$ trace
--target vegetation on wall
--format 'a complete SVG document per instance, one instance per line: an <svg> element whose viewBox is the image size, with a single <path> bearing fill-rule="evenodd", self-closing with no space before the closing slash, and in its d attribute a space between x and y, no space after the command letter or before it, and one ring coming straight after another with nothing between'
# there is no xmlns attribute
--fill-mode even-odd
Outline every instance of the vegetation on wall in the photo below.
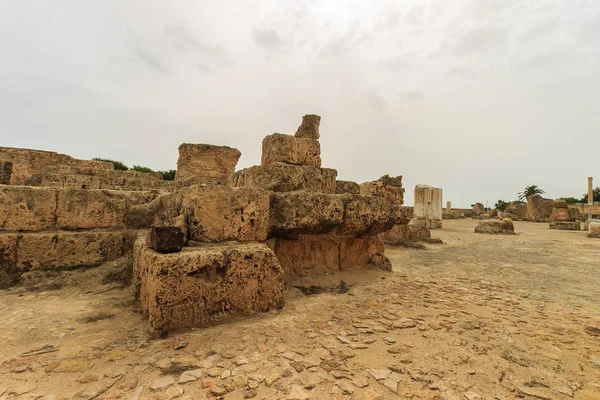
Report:
<svg viewBox="0 0 600 400"><path fill-rule="evenodd" d="M113 164L116 170L126 171L129 170L146 173L160 173L163 180L174 180L176 172L176 170L156 171L148 167L136 165L134 165L131 169L121 161L117 161L110 159L97 157L92 159L96 161L109 162Z"/></svg>
<svg viewBox="0 0 600 400"><path fill-rule="evenodd" d="M500 211L504 211L506 208L506 207L511 203L503 200L499 200L495 203L494 208Z"/></svg>

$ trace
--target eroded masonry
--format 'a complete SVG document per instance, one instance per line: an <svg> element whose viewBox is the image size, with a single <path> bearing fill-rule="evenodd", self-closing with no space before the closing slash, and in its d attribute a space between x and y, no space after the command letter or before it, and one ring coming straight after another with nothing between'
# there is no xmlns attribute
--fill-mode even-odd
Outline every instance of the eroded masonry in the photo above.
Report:
<svg viewBox="0 0 600 400"><path fill-rule="evenodd" d="M133 251L133 272L137 298L153 332L164 332L179 328L206 326L232 313L253 313L283 306L284 283L293 277L362 268L391 270L391 265L384 253L384 240L391 241L429 234L427 229L411 227L412 209L403 207L402 177L385 176L376 181L363 183L336 180L337 170L322 167L319 137L320 116L307 114L294 135L276 133L263 138L261 165L234 172L241 153L235 148L202 144L182 144L179 149L178 167L175 181L163 181L158 174L114 170L112 163L80 160L56 153L0 147L0 284L5 287L17 282L24 272L39 269L66 269L99 264Z"/></svg>

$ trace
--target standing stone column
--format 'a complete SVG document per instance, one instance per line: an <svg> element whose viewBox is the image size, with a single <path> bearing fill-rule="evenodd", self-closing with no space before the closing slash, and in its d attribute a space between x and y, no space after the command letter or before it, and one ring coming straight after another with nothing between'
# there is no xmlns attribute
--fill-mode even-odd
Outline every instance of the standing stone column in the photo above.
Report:
<svg viewBox="0 0 600 400"><path fill-rule="evenodd" d="M451 213L452 208L451 207L451 202L449 201L447 201L446 211L447 213Z"/></svg>
<svg viewBox="0 0 600 400"><path fill-rule="evenodd" d="M593 206L594 202L593 197L593 177L588 177L588 205ZM592 219L592 212L588 213L587 222L588 225Z"/></svg>

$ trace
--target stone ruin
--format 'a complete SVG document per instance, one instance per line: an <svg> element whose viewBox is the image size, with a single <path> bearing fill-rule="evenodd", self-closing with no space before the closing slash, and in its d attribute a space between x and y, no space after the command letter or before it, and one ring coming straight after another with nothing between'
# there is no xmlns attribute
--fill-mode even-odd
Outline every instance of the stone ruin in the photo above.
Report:
<svg viewBox="0 0 600 400"><path fill-rule="evenodd" d="M281 307L285 282L298 276L358 269L391 270L391 265L384 253L384 240L411 235L412 210L403 206L402 178L385 176L376 181L361 184L336 180L338 171L321 166L319 136L320 116L306 115L295 135L273 134L264 138L261 165L234 172L241 152L230 147L201 144L181 144L175 181L163 181L160 175L127 171L116 171L111 163L79 160L57 153L32 150L0 148L0 287L16 283L24 272L40 270L58 270L97 265L133 252L133 272L136 297L153 333L161 333L180 328L207 326L233 313L253 313Z"/></svg>
<svg viewBox="0 0 600 400"><path fill-rule="evenodd" d="M414 216L417 223L423 224L429 229L437 229L442 227L443 210L442 207L442 189L426 185L416 185L414 191Z"/></svg>

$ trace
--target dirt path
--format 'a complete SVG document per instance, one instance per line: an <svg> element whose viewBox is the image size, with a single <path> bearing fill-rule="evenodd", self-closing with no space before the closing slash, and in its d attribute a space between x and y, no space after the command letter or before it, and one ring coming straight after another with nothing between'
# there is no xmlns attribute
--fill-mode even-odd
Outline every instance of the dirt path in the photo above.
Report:
<svg viewBox="0 0 600 400"><path fill-rule="evenodd" d="M105 267L68 274L79 284L58 290L42 292L17 289L0 293L0 399L168 399L172 398L277 399L506 399L517 398L554 399L583 398L600 400L600 240L587 239L584 233L548 230L547 224L515 223L519 236L495 236L472 234L476 220L444 220L444 229L433 232L433 236L443 239L446 245L427 245L428 250L388 249L387 253L394 265L394 273L365 272L321 277L296 283L302 285L338 286L341 279L351 287L347 293L305 296L293 288L288 291L286 307L280 311L228 322L208 329L183 332L162 340L148 340L142 318L133 310L130 289L117 289L98 283ZM39 354L21 355L46 345Z"/></svg>

